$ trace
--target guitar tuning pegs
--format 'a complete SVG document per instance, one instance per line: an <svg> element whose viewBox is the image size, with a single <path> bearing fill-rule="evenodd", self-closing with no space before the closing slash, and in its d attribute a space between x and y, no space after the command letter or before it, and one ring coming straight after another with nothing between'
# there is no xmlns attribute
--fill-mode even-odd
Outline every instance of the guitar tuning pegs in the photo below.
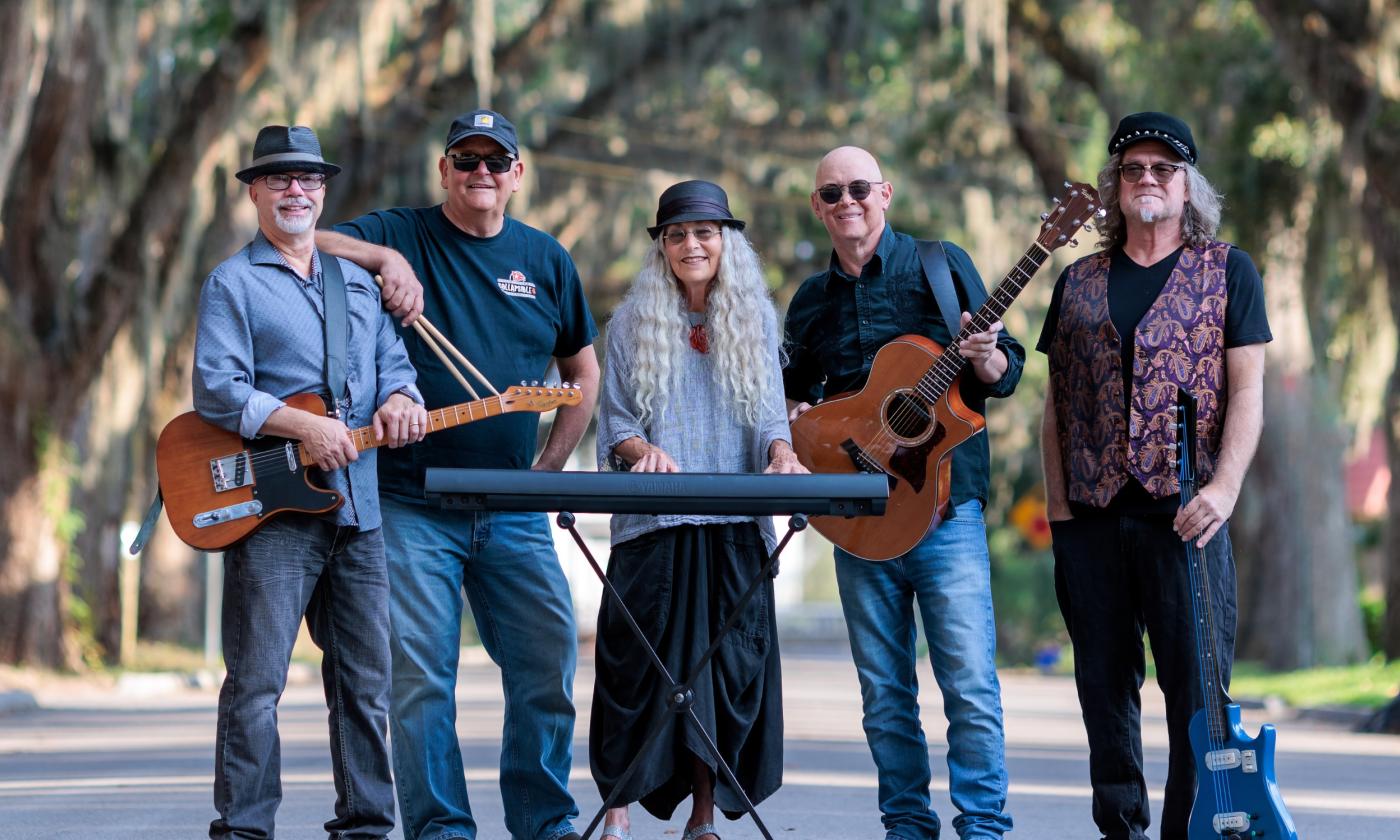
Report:
<svg viewBox="0 0 1400 840"><path fill-rule="evenodd" d="M1094 232L1095 229L1092 223L1086 223L1084 226L1084 230L1088 232Z"/></svg>
<svg viewBox="0 0 1400 840"><path fill-rule="evenodd" d="M519 384L523 387L523 386L527 386L528 384L526 380L522 379Z"/></svg>
<svg viewBox="0 0 1400 840"><path fill-rule="evenodd" d="M1062 234L1058 237L1057 241L1061 242L1065 242L1067 240L1067 236L1063 234Z"/></svg>
<svg viewBox="0 0 1400 840"><path fill-rule="evenodd" d="M1077 238L1074 238L1069 241L1070 246L1072 247L1076 247L1078 246L1078 242Z"/></svg>
<svg viewBox="0 0 1400 840"><path fill-rule="evenodd" d="M1066 189L1072 186L1071 182L1067 181L1063 181L1063 185Z"/></svg>
<svg viewBox="0 0 1400 840"><path fill-rule="evenodd" d="M1061 203L1061 199L1059 197L1055 197L1052 201L1053 204L1058 205Z"/></svg>
<svg viewBox="0 0 1400 840"><path fill-rule="evenodd" d="M537 387L540 385L539 380L532 380L531 382L531 386L533 387Z"/></svg>
<svg viewBox="0 0 1400 840"><path fill-rule="evenodd" d="M1049 216L1049 212L1045 212L1041 214L1040 215L1040 219L1043 221L1048 220Z"/></svg>

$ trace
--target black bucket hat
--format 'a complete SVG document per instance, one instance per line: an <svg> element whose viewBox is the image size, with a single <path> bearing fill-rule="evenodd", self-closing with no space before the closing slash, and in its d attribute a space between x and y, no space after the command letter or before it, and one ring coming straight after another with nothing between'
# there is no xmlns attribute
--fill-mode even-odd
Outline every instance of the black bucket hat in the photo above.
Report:
<svg viewBox="0 0 1400 840"><path fill-rule="evenodd" d="M511 122L501 114L488 109L478 110L458 116L450 126L444 148L444 153L448 152L465 138L472 136L486 136L496 141L513 157L519 157L517 136L515 128Z"/></svg>
<svg viewBox="0 0 1400 840"><path fill-rule="evenodd" d="M1160 112L1140 112L1125 116L1120 121L1108 145L1109 155L1117 154L1135 143L1147 140L1156 140L1166 143L1183 159L1194 166L1197 162L1197 151L1190 128L1185 122L1173 116Z"/></svg>
<svg viewBox="0 0 1400 840"><path fill-rule="evenodd" d="M330 177L339 173L341 168L323 159L320 145L316 135L310 127L303 126L265 125L258 133L253 148L253 159L249 166L236 173L236 179L249 184L261 176L284 172L320 172Z"/></svg>
<svg viewBox="0 0 1400 840"><path fill-rule="evenodd" d="M726 193L719 185L701 180L690 180L675 184L665 190L659 198L655 225L647 228L651 238L656 239L664 226L689 221L717 221L741 230L745 227L745 222L734 217L730 211Z"/></svg>

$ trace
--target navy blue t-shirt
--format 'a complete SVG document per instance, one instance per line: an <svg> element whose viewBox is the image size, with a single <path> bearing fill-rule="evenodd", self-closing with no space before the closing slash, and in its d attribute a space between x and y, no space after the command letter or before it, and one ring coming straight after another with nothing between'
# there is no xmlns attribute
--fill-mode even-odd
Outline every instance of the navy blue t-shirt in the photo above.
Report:
<svg viewBox="0 0 1400 840"><path fill-rule="evenodd" d="M335 226L335 231L399 251L410 263L424 287L424 316L500 390L527 380L543 380L552 357L571 357L592 343L597 334L576 267L566 249L549 235L507 216L499 234L485 239L467 234L449 220L440 206L379 210ZM430 434L420 444L381 452L379 470L381 493L422 499L425 467L530 468L535 455L538 413L513 412ZM467 401L471 398L412 328L396 325L418 375L418 385L430 410ZM473 381L482 397L487 393Z"/></svg>

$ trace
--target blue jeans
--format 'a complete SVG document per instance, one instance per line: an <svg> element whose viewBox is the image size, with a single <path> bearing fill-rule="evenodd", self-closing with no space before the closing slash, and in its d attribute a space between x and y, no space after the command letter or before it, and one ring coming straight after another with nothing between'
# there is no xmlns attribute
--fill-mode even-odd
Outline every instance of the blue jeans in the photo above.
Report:
<svg viewBox="0 0 1400 840"><path fill-rule="evenodd" d="M306 515L288 514L268 522L248 539L225 552L222 627L226 676L219 695L216 742L214 802L220 816L209 827L210 838L273 838L274 817L281 800L280 753L276 706L285 686L292 650L303 614L322 655L322 677L329 712L330 742L336 798L334 818L323 825L334 840L382 838L393 828L393 792L385 735L389 670L387 582L381 531L361 532Z"/></svg>
<svg viewBox="0 0 1400 840"><path fill-rule="evenodd" d="M1005 810L1007 790L1000 691L995 664L995 628L990 583L990 564L980 501L974 499L957 506L955 515L904 556L881 562L861 560L838 548L835 552L837 582L862 693L865 734L878 770L879 802L887 840L937 840L941 822L931 806L929 752L919 717L914 606L917 601L929 647L933 672L943 696L947 730L950 795L960 813L952 822L960 837L1000 837L1013 826Z"/></svg>
<svg viewBox="0 0 1400 840"><path fill-rule="evenodd" d="M541 513L453 513L384 496L382 503L391 586L390 601L393 678L390 722L395 776L406 839L476 838L477 828L470 809L457 733L455 694L464 588L484 647L501 670L505 701L500 777L507 829L515 840L555 840L571 832L577 808L568 790L575 714L571 695L577 657L577 638L570 591L556 555L547 516Z"/></svg>

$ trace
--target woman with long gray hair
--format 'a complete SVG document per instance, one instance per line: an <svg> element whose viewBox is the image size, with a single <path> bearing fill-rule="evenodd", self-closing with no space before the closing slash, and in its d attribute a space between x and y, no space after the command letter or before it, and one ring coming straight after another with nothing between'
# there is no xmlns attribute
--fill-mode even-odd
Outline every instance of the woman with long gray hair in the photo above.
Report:
<svg viewBox="0 0 1400 840"><path fill-rule="evenodd" d="M653 240L638 277L609 324L597 438L599 467L646 472L805 472L791 448L781 380L781 352L775 311L754 252L719 185L688 180L668 188L660 197ZM715 806L733 819L744 811L743 797L725 781L702 737L667 707L666 685L614 605L605 598L598 620L596 675L590 732L591 767L603 798L611 796L655 722L664 717L664 728L608 811L601 836L631 840L627 804L638 802L656 817L667 820L688 795L693 804L682 840L719 840L713 823ZM770 517L617 514L612 517L609 577L673 677L684 682L774 547L775 537ZM751 600L694 686L694 711L751 802L760 802L780 787L782 762L781 690L772 583L768 580L759 595Z"/></svg>

